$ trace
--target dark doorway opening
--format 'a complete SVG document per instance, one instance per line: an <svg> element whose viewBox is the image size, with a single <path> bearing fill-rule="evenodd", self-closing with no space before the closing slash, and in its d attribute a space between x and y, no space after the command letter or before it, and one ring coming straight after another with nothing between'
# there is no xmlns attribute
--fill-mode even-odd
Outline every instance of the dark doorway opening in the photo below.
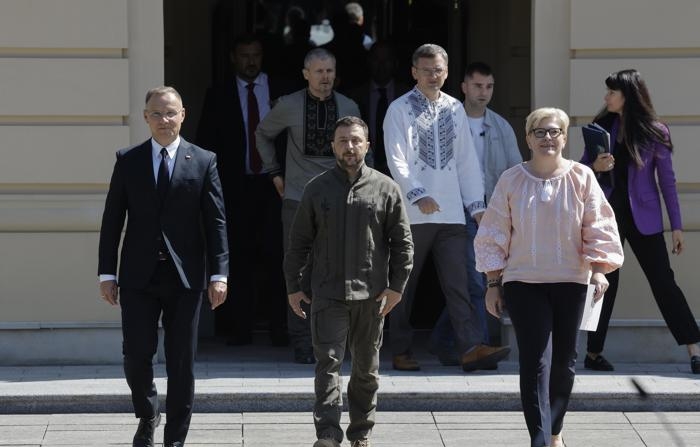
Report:
<svg viewBox="0 0 700 447"><path fill-rule="evenodd" d="M367 0L359 2L364 10L364 32L373 39L389 39L397 46L399 61L398 75L410 84L410 56L418 45L429 42L443 46L450 56L449 65L450 74L444 89L449 94L462 100L460 87L464 65L478 59L489 64L495 71L496 89L490 107L510 121L517 135L524 158L528 158L523 133L524 119L530 109L530 1L514 0L411 0L402 1ZM229 41L241 32L265 32L268 37L264 70L293 76L300 73L301 66L290 66L274 48L284 41L287 11L297 6L309 21L312 36L320 41L333 27L332 20L347 2L342 0L212 0L197 2L182 0L164 0L165 41L165 83L176 87L183 96L188 115L182 129L183 137L194 140L206 88L230 76ZM421 279L413 315L416 328L430 329L445 304L432 262L427 262ZM201 330L203 336L214 334L214 319L209 312L203 311ZM263 308L250 317L260 321L265 318ZM231 281L246 280L231 272Z"/></svg>

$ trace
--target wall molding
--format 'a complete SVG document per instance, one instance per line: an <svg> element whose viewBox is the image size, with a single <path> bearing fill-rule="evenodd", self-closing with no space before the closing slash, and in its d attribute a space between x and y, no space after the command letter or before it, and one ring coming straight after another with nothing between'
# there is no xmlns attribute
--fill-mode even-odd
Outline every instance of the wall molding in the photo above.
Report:
<svg viewBox="0 0 700 447"><path fill-rule="evenodd" d="M610 48L571 49L570 59L628 59L649 58L653 59L676 58L700 58L700 47L694 47L690 48Z"/></svg>
<svg viewBox="0 0 700 447"><path fill-rule="evenodd" d="M128 59L128 50L125 48L48 48L0 47L0 58L72 58L79 59L83 58L96 59Z"/></svg>

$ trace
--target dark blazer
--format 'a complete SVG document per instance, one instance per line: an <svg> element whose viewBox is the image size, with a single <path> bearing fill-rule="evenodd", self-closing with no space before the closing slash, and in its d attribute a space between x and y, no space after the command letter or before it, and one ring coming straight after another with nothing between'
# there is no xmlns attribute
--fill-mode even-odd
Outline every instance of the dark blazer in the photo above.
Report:
<svg viewBox="0 0 700 447"><path fill-rule="evenodd" d="M246 130L235 77L224 84L211 87L207 91L198 127L195 141L197 145L213 152L217 155L218 166L225 192L237 190L238 181L246 175L246 151L247 143ZM281 81L273 79L268 76L268 85L271 103L287 92L286 84ZM282 144L276 144L278 154L278 160L284 160L284 144L286 140L282 138Z"/></svg>
<svg viewBox="0 0 700 447"><path fill-rule="evenodd" d="M105 206L100 234L98 274L116 274L118 258L117 253L125 218L128 220L121 251L121 260L119 264L119 287L141 289L147 286L156 267L159 244L157 235L161 232L185 288L204 291L208 283L208 275L228 275L228 250L225 213L215 154L194 145L181 138L166 199L160 211L153 169L151 139L137 146L118 151Z"/></svg>
<svg viewBox="0 0 700 447"><path fill-rule="evenodd" d="M357 103L363 119L369 125L374 125L370 123L370 95L371 83L367 81L358 87L347 92L347 95ZM388 103L390 104L394 100L411 90L413 86L405 83L398 80L394 79L394 97L388 97Z"/></svg>
<svg viewBox="0 0 700 447"><path fill-rule="evenodd" d="M374 128L376 123L370 119L370 99L372 84L370 80L351 90L346 94L357 103L362 118L368 126L370 137L370 151L366 160L368 164L386 175L391 176L386 163L386 154L374 154L377 150L384 147L384 142L379 133L381 141L377 141L378 129ZM411 90L412 87L394 78L394 92L393 96L387 95L387 105Z"/></svg>

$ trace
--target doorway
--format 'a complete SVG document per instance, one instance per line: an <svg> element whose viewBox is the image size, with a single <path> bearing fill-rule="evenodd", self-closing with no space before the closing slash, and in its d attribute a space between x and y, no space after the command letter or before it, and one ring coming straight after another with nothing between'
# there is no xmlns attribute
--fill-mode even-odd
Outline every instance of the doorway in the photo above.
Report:
<svg viewBox="0 0 700 447"><path fill-rule="evenodd" d="M410 0L401 1L376 0L359 2L364 10L364 32L374 39L389 39L396 45L399 59L399 75L412 84L410 76L410 55L419 44L430 42L443 46L449 54L449 76L444 89L449 94L462 100L460 88L464 66L469 62L480 60L492 66L496 79L496 88L490 107L507 119L515 130L523 157L528 158L527 149L524 143L524 120L530 110L530 47L531 1L513 0ZM341 0L210 0L194 2L183 0L164 0L165 48L165 84L175 86L183 97L187 111L187 118L183 124L182 133L186 139L194 140L206 88L231 76L227 45L235 35L244 32L262 32L267 37L264 71L298 74L302 65L290 68L288 64L280 64L281 55L270 57L284 41L289 26L288 15L291 10L301 12L309 25L311 36L320 42L332 35L334 19L347 1ZM414 311L416 327L428 329L432 326L444 303L434 269L429 267L423 273ZM214 335L213 315L203 307L200 332L204 336ZM239 280L232 271L231 280Z"/></svg>

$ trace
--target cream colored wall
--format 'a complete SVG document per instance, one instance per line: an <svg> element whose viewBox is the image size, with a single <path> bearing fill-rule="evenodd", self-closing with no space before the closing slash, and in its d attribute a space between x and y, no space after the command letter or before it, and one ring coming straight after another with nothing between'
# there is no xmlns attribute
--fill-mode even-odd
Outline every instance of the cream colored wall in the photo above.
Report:
<svg viewBox="0 0 700 447"><path fill-rule="evenodd" d="M0 330L45 327L111 327L119 318L119 311L98 299L96 269L98 229L115 151L145 139L148 135L142 116L143 98L147 89L163 83L163 0L4 0L0 17L0 138L2 161L0 165L0 272Z"/></svg>
<svg viewBox="0 0 700 447"><path fill-rule="evenodd" d="M533 107L556 106L568 111L575 126L570 129L568 150L570 158L579 159L582 148L579 126L590 121L601 107L605 88L603 81L609 72L636 67L648 83L653 101L661 119L670 124L675 147L674 162L679 189L687 249L681 257L673 256L672 265L678 282L685 293L697 319L700 315L700 282L696 272L700 259L700 176L697 169L700 164L700 151L695 150L700 137L700 90L696 87L700 75L700 30L696 25L700 12L700 4L692 0L571 0L532 0L532 101ZM646 281L630 249L621 274L621 288L612 319L633 320L657 320L661 318Z"/></svg>
<svg viewBox="0 0 700 447"><path fill-rule="evenodd" d="M163 0L3 0L0 18L0 194L0 329L11 328L109 326L119 320L118 312L98 300L96 285L97 232L115 149L142 141L148 134L141 117L144 91L163 82ZM587 122L600 106L604 76L611 71L636 65L644 73L661 116L670 123L676 147L675 164L679 182L688 251L672 261L676 275L697 316L700 312L700 286L694 266L700 264L700 199L700 152L693 149L700 138L700 93L693 83L700 76L700 33L694 23L700 15L700 4L693 0L532 0L531 80L532 106L556 105L570 111L576 124ZM621 295L613 317L635 320L661 318L632 255L623 270ZM570 157L578 158L581 145L577 129L572 129Z"/></svg>

